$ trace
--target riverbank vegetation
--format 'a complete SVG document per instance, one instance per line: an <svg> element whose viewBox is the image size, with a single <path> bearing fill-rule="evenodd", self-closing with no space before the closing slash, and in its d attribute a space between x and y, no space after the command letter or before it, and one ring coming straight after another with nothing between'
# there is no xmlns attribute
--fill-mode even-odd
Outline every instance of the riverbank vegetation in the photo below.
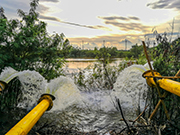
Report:
<svg viewBox="0 0 180 135"><path fill-rule="evenodd" d="M139 54L143 52L143 47L142 45L138 46L137 43L135 46L134 44L130 50L119 50L115 47L105 47L107 52L108 52L109 55L113 58L131 58L131 57L135 58L139 58ZM102 52L104 49L104 47L99 48L99 49L95 47L93 50L85 49L83 49L83 50L77 47L72 47L69 49L69 53L65 56L68 58L95 58L97 53L98 52Z"/></svg>
<svg viewBox="0 0 180 135"><path fill-rule="evenodd" d="M158 45L150 50L151 54L151 58L152 58L154 62L153 65L155 70L159 72L162 76L176 76L174 75L180 76L180 74L177 74L180 69L180 38L178 38L171 42L168 42L168 37L163 35L158 34L157 39ZM161 104L156 114L151 121L154 125L154 127L157 126L160 133L164 135L175 134L179 134L180 132L180 121L179 123L180 115L180 107L179 105L180 101L180 97L176 95L159 88L161 95L166 94L168 95L161 99L163 100L167 108L168 116L169 114L170 119L168 120L167 116L163 107ZM150 114L155 108L157 104L161 98L157 93L157 89L155 88L149 88L149 94L150 96L148 101L149 107L148 113ZM176 81L180 81L179 79L173 79Z"/></svg>

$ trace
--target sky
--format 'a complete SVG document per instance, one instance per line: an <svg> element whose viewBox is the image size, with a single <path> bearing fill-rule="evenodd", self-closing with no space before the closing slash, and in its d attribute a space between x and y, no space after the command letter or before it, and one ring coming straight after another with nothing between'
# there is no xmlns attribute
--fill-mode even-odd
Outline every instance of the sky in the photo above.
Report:
<svg viewBox="0 0 180 135"><path fill-rule="evenodd" d="M92 49L95 47L101 47L104 45L107 47L116 47L121 50L125 50L125 39L127 42L127 49L130 49L132 45L136 44L140 45L142 41L149 39L153 42L154 37L153 32L156 31L159 33L169 33L174 32L173 38L177 38L179 36L180 28L180 0L39 0L39 4L38 8L39 16L40 20L47 23L47 30L49 34L58 33L63 33L67 39L69 39L71 45L86 49ZM9 19L19 18L17 12L18 9L22 9L23 11L28 12L30 7L29 4L32 1L28 0L0 0L0 7L4 8L6 17Z"/></svg>

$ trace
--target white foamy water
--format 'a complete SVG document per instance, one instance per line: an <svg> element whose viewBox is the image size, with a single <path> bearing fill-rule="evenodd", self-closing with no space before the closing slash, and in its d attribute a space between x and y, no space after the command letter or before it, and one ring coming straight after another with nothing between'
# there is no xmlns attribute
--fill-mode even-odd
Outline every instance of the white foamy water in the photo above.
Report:
<svg viewBox="0 0 180 135"><path fill-rule="evenodd" d="M52 111L57 110L55 111L60 110L65 109L65 108L75 104L79 104L77 103L82 102L82 95L81 97L80 92L74 83L72 79L62 76L63 77L59 77L55 79L51 80L52 81L48 84L47 93L49 93L53 94L56 98L54 102L54 107L53 105Z"/></svg>
<svg viewBox="0 0 180 135"><path fill-rule="evenodd" d="M6 67L3 71L0 76L0 80L2 80L7 83L9 83L12 79L16 77L18 73L17 71L10 67Z"/></svg>
<svg viewBox="0 0 180 135"><path fill-rule="evenodd" d="M121 116L115 107L116 105L115 98L119 99L121 103L123 111L127 119L135 119L138 108L143 109L145 105L146 93L147 89L146 80L142 76L143 72L148 68L141 65L132 65L121 72L118 77L113 90L99 91L80 92L76 85L74 84L73 80L67 77L62 76L52 80L48 83L38 72L32 71L26 70L28 71L17 72L10 68L6 68L0 76L0 79L7 78L8 74L13 77L13 72L18 77L21 83L21 90L23 94L21 100L18 105L18 107L29 109L33 107L37 102L41 95L45 93L49 93L53 94L56 98L54 102L54 106L50 112L50 114L54 113L54 116L50 118L59 122L67 121L61 117L63 117L62 112L65 112L71 124L75 124L80 123L81 127L83 124L83 131L97 130L100 132L107 132L108 128L112 127L123 124L119 120ZM63 119L62 121L58 120L59 119Z"/></svg>
<svg viewBox="0 0 180 135"><path fill-rule="evenodd" d="M97 109L102 110L106 112L111 111L117 111L115 107L116 106L116 99L114 98L118 98L120 100L122 108L124 109L124 113L131 118L136 118L138 109L140 109L139 111L143 110L145 106L146 97L147 97L146 93L148 89L147 86L146 81L142 76L143 72L147 71L146 70L145 66L139 65L133 65L129 67L124 69L119 75L114 85L114 89L112 90L104 90L88 92L82 92L81 95L82 95L87 106L88 106L93 109Z"/></svg>
<svg viewBox="0 0 180 135"><path fill-rule="evenodd" d="M146 71L146 69L144 66L140 65L133 65L131 66L126 68L120 73L114 86L115 91L112 94L113 97L117 97L120 100L122 108L124 108L125 116L127 116L129 115L135 118L137 116L135 112L140 108L140 110L141 112L144 108L147 95L146 95L148 88L146 82L146 80L142 77L142 73Z"/></svg>
<svg viewBox="0 0 180 135"><path fill-rule="evenodd" d="M23 71L18 73L18 77L21 83L21 88L20 88L22 92L22 96L20 102L18 103L18 107L25 108L28 110L29 110L36 105L38 100L43 93L45 93L46 88L47 86L47 82L38 72L26 70L27 71Z"/></svg>

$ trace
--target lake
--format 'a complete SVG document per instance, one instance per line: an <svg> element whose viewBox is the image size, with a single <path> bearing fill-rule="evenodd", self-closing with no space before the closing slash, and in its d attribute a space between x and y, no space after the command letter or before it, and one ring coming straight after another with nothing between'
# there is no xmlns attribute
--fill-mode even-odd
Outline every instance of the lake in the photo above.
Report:
<svg viewBox="0 0 180 135"><path fill-rule="evenodd" d="M83 69L90 65L92 65L96 63L98 63L97 59L84 59L76 58L78 59L74 58L70 58L65 60L67 61L67 62L64 67L71 69L76 69L80 68ZM120 61L121 63L123 59L121 58L115 58L111 59L110 65L119 65Z"/></svg>

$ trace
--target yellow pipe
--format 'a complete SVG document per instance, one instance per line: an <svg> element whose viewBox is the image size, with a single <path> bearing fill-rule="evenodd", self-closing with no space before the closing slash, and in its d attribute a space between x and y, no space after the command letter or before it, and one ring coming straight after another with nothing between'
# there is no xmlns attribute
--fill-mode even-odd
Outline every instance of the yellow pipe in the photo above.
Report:
<svg viewBox="0 0 180 135"><path fill-rule="evenodd" d="M145 77L148 85L152 87L157 85L156 84L157 83L159 85L159 87L160 87L165 90L174 94L180 97L180 83L169 79L161 79L157 80L155 84L155 82L154 81L153 77L149 77L147 76L152 76L152 74L150 70L148 71L147 71L143 73L143 77ZM154 71L152 72L154 72L154 76L161 76L158 72Z"/></svg>
<svg viewBox="0 0 180 135"><path fill-rule="evenodd" d="M55 99L52 95L48 94L43 94L39 100L39 104L32 110L20 121L8 132L7 131L6 135L26 135L36 123L44 113L46 110L50 110L52 108L53 104L52 100Z"/></svg>
<svg viewBox="0 0 180 135"><path fill-rule="evenodd" d="M169 79L160 79L162 80L158 80L157 82L162 89L163 87L163 89L172 93L180 97L180 83Z"/></svg>

